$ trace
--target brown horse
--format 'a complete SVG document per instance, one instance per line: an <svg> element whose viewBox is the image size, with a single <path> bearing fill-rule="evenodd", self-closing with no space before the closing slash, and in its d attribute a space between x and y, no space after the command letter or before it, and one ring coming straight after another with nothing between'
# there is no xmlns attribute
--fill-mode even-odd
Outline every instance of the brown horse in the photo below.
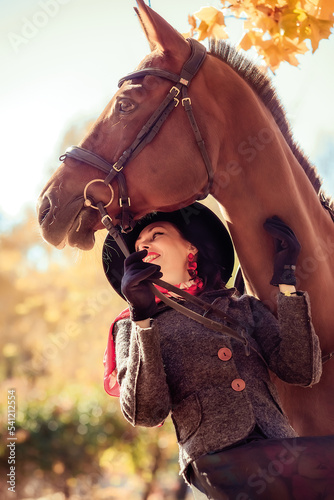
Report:
<svg viewBox="0 0 334 500"><path fill-rule="evenodd" d="M212 41L210 51L189 86L189 100L174 107L156 135L135 157L129 159L123 171L131 200L131 213L135 219L157 209L172 210L189 204L207 193L208 173L198 148L183 104L191 103L194 116L204 143L212 170L212 177L209 190L221 205L223 214L228 224L239 259L248 292L258 297L273 309L277 289L269 285L272 272L274 247L272 240L262 228L266 217L277 215L289 224L297 234L302 246L297 269L298 288L309 292L315 328L320 338L324 355L334 352L334 308L331 304L334 296L334 226L329 212L323 205L332 203L323 197L318 176L303 154L294 144L284 113L267 77L252 64L225 43ZM178 74L191 53L191 44L141 0L137 0L139 17L152 51L137 68L144 71L122 79L121 86L80 145L117 166L122 153L135 141L139 131L168 95L172 84L162 73L149 71L154 68ZM90 162L67 155L42 192L39 209L40 222L44 238L58 248L67 243L87 250L94 245L94 232L103 227L98 211L93 205L102 200L113 220L117 224L119 210L117 198L110 200L111 188L100 182L87 183L95 179L104 179L105 175ZM321 382L312 388L301 388L277 382L283 404L293 426L301 435L332 434L334 429L334 360L327 360ZM111 186L118 196L120 188L112 179Z"/></svg>

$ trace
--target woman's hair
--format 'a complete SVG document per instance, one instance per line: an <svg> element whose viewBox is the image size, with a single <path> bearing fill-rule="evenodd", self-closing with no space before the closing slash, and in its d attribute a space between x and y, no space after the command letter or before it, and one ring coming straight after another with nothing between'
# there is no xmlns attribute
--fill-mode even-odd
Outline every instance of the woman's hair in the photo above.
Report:
<svg viewBox="0 0 334 500"><path fill-rule="evenodd" d="M195 211L192 219L180 216L179 210L175 212L150 214L146 216L139 222L130 236L133 240L131 251L135 251L135 243L141 231L148 225L153 222L165 221L171 224L176 228L183 239L189 242L197 248L198 252L197 259L197 272L199 277L203 280L204 286L202 290L217 289L225 287L226 281L229 277L232 269L228 271L224 265L231 266L231 259L233 267L233 257L231 257L231 252L233 255L233 248L227 230L222 231L223 224L214 216L214 218L207 216L206 212L198 214Z"/></svg>
<svg viewBox="0 0 334 500"><path fill-rule="evenodd" d="M197 275L203 280L204 286L202 291L206 291L209 289L219 289L225 287L225 283L222 277L224 273L225 268L216 263L214 257L216 250L207 242L203 241L199 242L192 234L187 235L178 225L174 224L173 225L177 230L182 238L192 244L197 248L198 252L196 256L197 268Z"/></svg>
<svg viewBox="0 0 334 500"><path fill-rule="evenodd" d="M197 260L197 268L198 276L203 280L204 286L203 291L207 291L209 289L219 289L225 287L225 283L222 277L223 272L223 268L218 264L214 261L210 255L210 249L204 244L198 249Z"/></svg>

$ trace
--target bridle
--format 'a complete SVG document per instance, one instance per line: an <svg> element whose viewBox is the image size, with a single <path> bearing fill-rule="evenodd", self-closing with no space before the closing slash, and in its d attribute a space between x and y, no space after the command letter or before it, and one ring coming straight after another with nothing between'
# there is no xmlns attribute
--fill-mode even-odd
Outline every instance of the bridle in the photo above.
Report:
<svg viewBox="0 0 334 500"><path fill-rule="evenodd" d="M101 216L101 220L126 257L129 255L129 251L118 229L113 225L112 220L106 210L113 200L114 195L111 183L115 178L118 182L119 204L121 211L120 219L122 232L131 231L134 225L130 211L131 202L128 193L125 177L122 171L129 161L135 158L156 135L170 114L178 105L180 101L179 96L181 92L181 102L187 115L206 168L208 178L208 182L204 191L197 195L197 199L203 199L209 194L213 180L213 168L202 137L193 113L191 100L188 94L189 85L205 60L206 54L206 48L194 39L188 39L191 46L191 55L183 66L179 75L169 71L153 67L135 71L120 79L118 84L119 88L125 81L152 75L171 80L173 84L165 98L141 129L135 139L113 165L95 153L81 147L75 146L69 147L59 159L64 162L68 157L90 165L106 173L105 179L94 179L87 184L84 191L84 206L99 209ZM161 300L183 314L211 329L226 334L242 343L248 356L252 347L244 335L245 327L212 304L206 302L162 280L152 280L157 284L179 296L205 311L203 315L194 312L164 295L152 284L152 291ZM102 182L111 189L111 198L107 205L99 201L95 207L87 196L87 188L94 182ZM207 313L212 313L224 320L225 324L218 322L206 317ZM226 325L227 321L235 330ZM262 357L256 350L257 354Z"/></svg>
<svg viewBox="0 0 334 500"><path fill-rule="evenodd" d="M192 110L192 104L188 92L189 85L205 60L206 50L202 44L193 39L189 39L192 53L183 66L179 75L169 71L153 67L135 71L120 79L118 83L119 88L126 81L151 75L160 77L174 82L165 98L144 125L132 143L113 165L97 154L86 149L76 146L69 147L59 159L63 162L68 157L90 165L108 174L103 181L105 185L110 185L115 178L118 182L119 204L121 209L120 224L123 232L131 231L133 226L133 219L130 210L130 201L125 177L122 171L126 165L138 155L148 143L152 141L170 114L178 105L180 101L179 96L181 92L181 101L190 122L199 149L205 165L208 177L208 182L205 191L197 195L197 199L203 199L209 194L213 180L213 171L211 162ZM105 210L105 205L101 215L103 223L107 222L110 227L111 219ZM86 206L92 206L85 196ZM101 204L96 207L100 210Z"/></svg>

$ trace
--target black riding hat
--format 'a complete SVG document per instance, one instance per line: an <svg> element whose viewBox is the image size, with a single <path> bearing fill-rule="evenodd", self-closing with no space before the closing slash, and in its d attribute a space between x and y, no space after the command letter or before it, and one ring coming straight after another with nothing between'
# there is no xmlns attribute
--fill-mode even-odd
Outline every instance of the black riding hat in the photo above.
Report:
<svg viewBox="0 0 334 500"><path fill-rule="evenodd" d="M207 267L204 262L213 264L216 270L220 272L221 280L226 284L232 274L234 262L234 251L230 235L222 222L212 211L202 204L197 202L185 208L172 212L157 212L150 214L139 220L132 231L126 234L123 234L123 238L131 254L135 251L135 244L138 237L142 230L151 223L162 221L169 222L175 225L182 234L184 238L195 246L198 250L198 274L203 280L207 277L202 275ZM123 274L123 266L125 258L118 246L113 237L109 234L106 238L104 243L102 256L104 269L107 279L116 292L123 297L121 293L121 282Z"/></svg>

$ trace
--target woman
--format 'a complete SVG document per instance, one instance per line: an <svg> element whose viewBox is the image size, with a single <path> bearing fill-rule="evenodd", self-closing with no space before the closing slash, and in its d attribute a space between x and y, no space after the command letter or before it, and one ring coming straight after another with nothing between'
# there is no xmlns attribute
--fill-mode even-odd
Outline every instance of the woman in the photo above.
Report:
<svg viewBox="0 0 334 500"><path fill-rule="evenodd" d="M281 409L277 393L269 377L268 368L285 382L307 387L317 383L321 374L321 356L318 339L312 327L307 293L296 292L294 270L300 248L294 233L277 217L267 220L264 227L275 239L274 273L271 284L279 286L278 303L278 319L258 300L251 296L238 294L225 286L232 272L234 260L232 242L222 222L206 206L196 203L185 209L170 213L159 213L146 217L124 238L132 254L124 262L124 275L120 268L122 261L111 237L107 237L104 252L104 266L109 281L128 301L130 313L121 316L112 326L105 358L106 375L105 388L109 394L116 395L119 385L121 410L131 425L157 426L171 413L179 446L181 472L192 488L196 498L228 499L267 498L291 498L283 477L275 477L275 489L272 481L265 482L264 494L260 491L261 479L256 476L260 466L267 463L265 455L253 446L263 441L297 437ZM251 349L246 353L243 345L227 335L211 330L156 301L149 280L159 277L198 296L233 317L242 326ZM112 379L116 361L117 383Z"/></svg>

